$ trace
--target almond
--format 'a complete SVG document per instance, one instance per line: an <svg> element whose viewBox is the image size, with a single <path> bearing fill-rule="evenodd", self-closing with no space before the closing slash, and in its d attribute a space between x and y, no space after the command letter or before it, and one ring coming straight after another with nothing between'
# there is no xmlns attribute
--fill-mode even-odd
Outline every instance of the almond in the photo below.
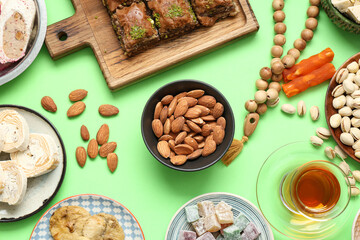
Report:
<svg viewBox="0 0 360 240"><path fill-rule="evenodd" d="M72 91L69 95L69 97L70 101L74 101L73 102L82 100L83 99L87 96L88 93L89 92L83 89L79 89Z"/></svg>
<svg viewBox="0 0 360 240"><path fill-rule="evenodd" d="M220 126L218 125L214 128L213 133L213 138L217 145L221 144L223 141L225 134L225 130Z"/></svg>
<svg viewBox="0 0 360 240"><path fill-rule="evenodd" d="M110 143L106 143L100 147L99 151L99 155L102 157L107 157L108 155L109 154L115 151L116 147L117 147L117 143L115 142L108 142Z"/></svg>
<svg viewBox="0 0 360 240"><path fill-rule="evenodd" d="M89 131L88 130L86 126L84 125L82 125L80 131L81 137L84 141L88 141L90 137Z"/></svg>
<svg viewBox="0 0 360 240"><path fill-rule="evenodd" d="M179 99L185 97L187 94L187 92L182 92L178 94L175 96L178 100Z"/></svg>
<svg viewBox="0 0 360 240"><path fill-rule="evenodd" d="M199 116L205 116L209 114L210 114L210 109L204 106L200 105L196 105L195 108L199 108L201 111L201 115Z"/></svg>
<svg viewBox="0 0 360 240"><path fill-rule="evenodd" d="M196 89L198 90L193 90L187 93L187 95L188 97L199 98L204 95L205 91L204 93L204 90Z"/></svg>
<svg viewBox="0 0 360 240"><path fill-rule="evenodd" d="M188 104L188 107L192 107L196 105L198 102L198 100L192 97L184 97L182 98L181 98L177 101L179 102L183 100L186 100Z"/></svg>
<svg viewBox="0 0 360 240"><path fill-rule="evenodd" d="M219 117L221 118L218 118L216 123L224 129L226 128L226 119L223 117Z"/></svg>
<svg viewBox="0 0 360 240"><path fill-rule="evenodd" d="M174 113L177 103L178 98L175 96L171 102L169 106L168 113L168 117L169 117Z"/></svg>
<svg viewBox="0 0 360 240"><path fill-rule="evenodd" d="M84 147L77 147L76 152L76 159L78 163L81 167L85 167L84 166L86 162L87 156L86 151Z"/></svg>
<svg viewBox="0 0 360 240"><path fill-rule="evenodd" d="M196 140L191 137L187 137L184 139L184 143L190 146L195 150L199 149L198 148L198 144Z"/></svg>
<svg viewBox="0 0 360 240"><path fill-rule="evenodd" d="M164 124L167 118L168 111L168 107L166 106L164 107L163 107L160 113L160 120L162 124Z"/></svg>
<svg viewBox="0 0 360 240"><path fill-rule="evenodd" d="M167 105L170 104L174 97L171 95L166 95L166 96L162 98L161 102L163 105Z"/></svg>
<svg viewBox="0 0 360 240"><path fill-rule="evenodd" d="M196 150L192 153L187 156L188 161L189 160L193 160L198 158L202 155L203 149L198 149Z"/></svg>
<svg viewBox="0 0 360 240"><path fill-rule="evenodd" d="M210 139L211 140L206 141L204 147L202 154L203 157L205 157L213 153L214 151L215 153L216 147L216 143L215 141Z"/></svg>
<svg viewBox="0 0 360 240"><path fill-rule="evenodd" d="M192 119L190 120L197 124L201 126L203 126L205 123L203 119L201 118L194 118L196 119Z"/></svg>
<svg viewBox="0 0 360 240"><path fill-rule="evenodd" d="M202 125L202 133L201 131L202 136L206 137L210 135L212 131L212 129L211 125L207 124L206 123L203 127Z"/></svg>
<svg viewBox="0 0 360 240"><path fill-rule="evenodd" d="M209 115L201 117L204 121L214 121L217 119L212 115Z"/></svg>
<svg viewBox="0 0 360 240"><path fill-rule="evenodd" d="M194 132L199 133L202 131L200 127L196 124L193 122L189 120L186 121L186 122L189 128L194 131Z"/></svg>
<svg viewBox="0 0 360 240"><path fill-rule="evenodd" d="M168 142L169 146L172 151L175 151L175 141L173 140L169 140Z"/></svg>
<svg viewBox="0 0 360 240"><path fill-rule="evenodd" d="M184 116L189 119L192 119L200 117L201 113L202 115L202 111L201 109L196 107L191 107L193 108L189 108L185 114Z"/></svg>
<svg viewBox="0 0 360 240"><path fill-rule="evenodd" d="M98 155L98 144L96 140L95 139L91 139L89 143L87 149L88 156L93 159Z"/></svg>
<svg viewBox="0 0 360 240"><path fill-rule="evenodd" d="M55 103L52 98L48 96L44 96L41 100L41 104L44 109L50 112L55 112L57 111L57 107Z"/></svg>
<svg viewBox="0 0 360 240"><path fill-rule="evenodd" d="M212 108L214 107L216 103L216 99L212 96L208 95L205 95L198 99L198 104L201 105L202 105L208 108Z"/></svg>
<svg viewBox="0 0 360 240"><path fill-rule="evenodd" d="M186 155L190 154L195 150L192 147L186 144L180 144L175 146L175 153L178 155Z"/></svg>
<svg viewBox="0 0 360 240"><path fill-rule="evenodd" d="M186 137L187 136L187 132L184 131L179 134L178 135L175 140L175 143L176 145L182 143Z"/></svg>
<svg viewBox="0 0 360 240"><path fill-rule="evenodd" d="M181 116L181 117L176 118L172 123L171 126L171 131L174 133L179 133L182 129L185 122L185 118Z"/></svg>
<svg viewBox="0 0 360 240"><path fill-rule="evenodd" d="M203 141L204 141L204 137L199 135L197 136L192 137L199 143Z"/></svg>
<svg viewBox="0 0 360 240"><path fill-rule="evenodd" d="M171 123L170 119L167 119L164 124L164 134L169 134L171 130Z"/></svg>
<svg viewBox="0 0 360 240"><path fill-rule="evenodd" d="M157 145L157 149L161 156L165 158L169 158L170 156L170 148L168 142L164 141L159 141Z"/></svg>
<svg viewBox="0 0 360 240"><path fill-rule="evenodd" d="M176 156L174 152L172 151L170 151L170 159L174 157L175 156Z"/></svg>
<svg viewBox="0 0 360 240"><path fill-rule="evenodd" d="M224 111L224 107L221 103L217 102L219 103L216 103L212 111L212 116L217 119L218 117L219 119L220 115L221 117Z"/></svg>
<svg viewBox="0 0 360 240"><path fill-rule="evenodd" d="M191 137L191 138L195 136L197 133L195 132L192 132L188 133L187 137Z"/></svg>
<svg viewBox="0 0 360 240"><path fill-rule="evenodd" d="M167 141L175 139L170 135L162 135L159 139L159 141Z"/></svg>
<svg viewBox="0 0 360 240"><path fill-rule="evenodd" d="M205 142L204 140L202 143L201 141L198 145L198 147L199 149L204 148Z"/></svg>
<svg viewBox="0 0 360 240"><path fill-rule="evenodd" d="M182 131L191 132L191 130L187 125L186 123L185 123L182 129Z"/></svg>
<svg viewBox="0 0 360 240"><path fill-rule="evenodd" d="M68 109L67 114L68 117L72 117L80 115L85 109L86 107L85 103L84 103L80 101L75 103Z"/></svg>
<svg viewBox="0 0 360 240"><path fill-rule="evenodd" d="M158 119L154 119L152 122L152 128L155 135L155 136L159 138L160 137L163 135L163 126L160 120Z"/></svg>
<svg viewBox="0 0 360 240"><path fill-rule="evenodd" d="M188 109L188 104L186 100L183 100L179 102L176 107L174 113L174 117L177 118L180 116L184 115L187 111Z"/></svg>
<svg viewBox="0 0 360 240"><path fill-rule="evenodd" d="M163 107L162 103L160 102L158 102L155 108L154 115L154 119L159 119L160 117L160 113Z"/></svg>
<svg viewBox="0 0 360 240"><path fill-rule="evenodd" d="M117 157L116 153L110 153L107 157L107 164L110 171L113 172L116 170L118 163L118 155Z"/></svg>
<svg viewBox="0 0 360 240"><path fill-rule="evenodd" d="M172 123L175 119L174 115L171 115L169 119L170 119L170 123Z"/></svg>
<svg viewBox="0 0 360 240"><path fill-rule="evenodd" d="M112 105L108 104L104 104L100 106L98 110L101 115L104 116L110 116L117 115L119 113L119 109L116 107Z"/></svg>
<svg viewBox="0 0 360 240"><path fill-rule="evenodd" d="M169 136L170 135L172 137L174 138L172 139L176 139L176 138L179 133L176 133L170 132Z"/></svg>
<svg viewBox="0 0 360 240"><path fill-rule="evenodd" d="M107 124L103 124L100 128L97 133L96 139L98 144L101 145L105 144L108 141L109 137L109 126Z"/></svg>
<svg viewBox="0 0 360 240"><path fill-rule="evenodd" d="M170 160L173 165L182 165L187 161L187 157L184 155L177 155L173 156Z"/></svg>

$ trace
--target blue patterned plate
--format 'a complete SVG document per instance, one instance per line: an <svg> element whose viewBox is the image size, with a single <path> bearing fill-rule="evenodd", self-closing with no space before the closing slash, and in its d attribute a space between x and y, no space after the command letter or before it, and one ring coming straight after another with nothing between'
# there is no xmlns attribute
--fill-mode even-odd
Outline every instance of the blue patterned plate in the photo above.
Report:
<svg viewBox="0 0 360 240"><path fill-rule="evenodd" d="M116 217L124 231L125 235L125 240L144 240L145 238L142 230L140 225L133 214L124 206L118 202L114 200L104 196L92 194L82 194L69 197L57 203L44 213L44 214L37 223L31 235L30 240L52 240L52 238L49 229L49 220L55 210L61 207L66 206L80 206L86 209L92 215L102 212L113 215Z"/></svg>
<svg viewBox="0 0 360 240"><path fill-rule="evenodd" d="M193 230L192 226L186 220L186 216L184 208L188 206L196 204L201 201L208 200L213 202L216 204L223 201L231 206L235 217L242 213L246 216L248 220L255 224L257 228L261 233L257 240L273 240L274 238L271 230L269 225L256 206L247 200L239 196L233 194L220 192L214 192L201 195L192 199L185 204L178 210L169 224L165 238L165 240L177 240L180 230Z"/></svg>

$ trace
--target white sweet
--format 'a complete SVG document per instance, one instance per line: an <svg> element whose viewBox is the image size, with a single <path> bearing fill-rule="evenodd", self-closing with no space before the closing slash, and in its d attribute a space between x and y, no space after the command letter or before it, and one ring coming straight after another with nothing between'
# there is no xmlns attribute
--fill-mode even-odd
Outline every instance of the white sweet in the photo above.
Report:
<svg viewBox="0 0 360 240"><path fill-rule="evenodd" d="M336 7L340 12L345 13L347 11L348 7L351 7L353 5L351 1L349 0L333 0L331 1L335 8Z"/></svg>
<svg viewBox="0 0 360 240"><path fill-rule="evenodd" d="M21 202L24 198L27 186L27 179L25 174L14 162L10 161L0 161L0 167L2 174L2 179L3 183L2 184L3 188L0 194L0 202L5 202L11 205L15 205Z"/></svg>
<svg viewBox="0 0 360 240"><path fill-rule="evenodd" d="M349 7L347 12L350 16L356 23L360 24L360 5L356 5L356 6Z"/></svg>

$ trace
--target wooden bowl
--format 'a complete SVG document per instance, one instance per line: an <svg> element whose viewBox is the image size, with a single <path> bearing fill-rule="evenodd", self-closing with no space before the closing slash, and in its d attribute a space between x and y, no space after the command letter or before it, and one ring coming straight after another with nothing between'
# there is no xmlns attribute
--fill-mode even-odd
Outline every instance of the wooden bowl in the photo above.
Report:
<svg viewBox="0 0 360 240"><path fill-rule="evenodd" d="M360 24L358 24L344 15L340 12L332 5L331 0L321 0L322 6L328 16L332 22L340 28L346 31L357 34L360 34Z"/></svg>
<svg viewBox="0 0 360 240"><path fill-rule="evenodd" d="M337 110L333 107L332 102L334 98L332 94L333 89L338 85L335 79L340 69L347 67L347 65L354 61L359 61L360 57L360 52L359 52L347 60L337 71L334 75L329 84L329 86L326 94L325 103L325 114L328 127L334 139L342 150L349 156L353 159L358 162L360 162L360 159L356 158L354 154L354 150L349 146L344 145L340 140L340 135L342 132L340 128L340 127L333 129L330 125L330 118L332 115L337 113Z"/></svg>

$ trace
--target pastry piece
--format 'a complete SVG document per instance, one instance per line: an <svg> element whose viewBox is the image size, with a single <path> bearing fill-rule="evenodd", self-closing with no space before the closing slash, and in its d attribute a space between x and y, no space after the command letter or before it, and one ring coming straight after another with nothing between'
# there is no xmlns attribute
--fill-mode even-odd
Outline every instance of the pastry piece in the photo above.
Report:
<svg viewBox="0 0 360 240"><path fill-rule="evenodd" d="M235 218L234 222L234 226L235 225L241 230L239 231L243 231L250 222L245 216L245 215L241 213Z"/></svg>
<svg viewBox="0 0 360 240"><path fill-rule="evenodd" d="M54 240L75 239L89 239L83 236L83 232L84 226L87 221L91 216L89 212L83 208L78 206L65 206L56 210L53 214L50 219L50 232Z"/></svg>
<svg viewBox="0 0 360 240"><path fill-rule="evenodd" d="M10 161L0 161L0 202L5 202L11 205L15 205L20 203L24 198L27 186L27 179L25 174L14 162Z"/></svg>
<svg viewBox="0 0 360 240"><path fill-rule="evenodd" d="M13 110L4 110L0 112L0 134L3 135L4 143L2 151L5 152L10 153L18 151L23 151L27 148L29 141L29 129L28 125L26 121L17 111Z"/></svg>
<svg viewBox="0 0 360 240"><path fill-rule="evenodd" d="M104 213L100 213L95 216L99 216L105 219L106 223L106 228L104 233L101 239L108 240L123 240L125 239L125 235L123 230L116 218L112 215Z"/></svg>
<svg viewBox="0 0 360 240"><path fill-rule="evenodd" d="M356 5L356 6L349 7L347 11L347 13L356 23L360 24L360 5Z"/></svg>
<svg viewBox="0 0 360 240"><path fill-rule="evenodd" d="M15 62L24 57L27 47L33 28L34 20L36 12L35 4L33 0L0 0L1 12L0 23L0 27L2 30L0 36L0 63L3 64L10 62Z"/></svg>
<svg viewBox="0 0 360 240"><path fill-rule="evenodd" d="M233 0L191 0L191 3L193 7L195 13L200 23L204 26L210 26L214 25L217 20L225 18L229 16L235 16L239 11L239 7L235 4Z"/></svg>
<svg viewBox="0 0 360 240"><path fill-rule="evenodd" d="M196 221L200 218L199 216L198 207L196 205L192 205L192 206L185 207L185 211L187 219L187 222L191 223Z"/></svg>
<svg viewBox="0 0 360 240"><path fill-rule="evenodd" d="M103 217L95 215L90 217L86 220L86 221L83 228L82 235L87 238L91 240L99 240L103 239L100 237L103 236L106 228L106 221Z"/></svg>
<svg viewBox="0 0 360 240"><path fill-rule="evenodd" d="M122 7L121 9L117 9L115 14L112 15L112 20L115 31L119 38L122 47L126 55L130 56L134 54L138 53L154 45L159 41L159 37L153 21L149 15L147 14L145 4L142 2L138 3L133 3L128 7Z"/></svg>
<svg viewBox="0 0 360 240"><path fill-rule="evenodd" d="M213 214L206 216L204 219L204 226L206 231L209 232L216 232L220 230L221 228L221 226L217 219L216 215L214 214Z"/></svg>
<svg viewBox="0 0 360 240"><path fill-rule="evenodd" d="M179 36L195 28L198 24L198 22L188 0L148 0L148 7L153 11L152 15L155 20L155 24L159 30L160 37L163 39L171 38L177 36Z"/></svg>
<svg viewBox="0 0 360 240"><path fill-rule="evenodd" d="M48 135L44 134L30 133L30 141L28 146L26 150L21 152L15 152L10 154L11 160L15 162L25 173L28 178L32 177L36 177L47 173L54 169L58 166L59 162L59 155L57 146L52 137Z"/></svg>
<svg viewBox="0 0 360 240"><path fill-rule="evenodd" d="M192 225L198 236L200 236L204 234L206 232L204 224L204 218L200 218L199 220L192 223Z"/></svg>
<svg viewBox="0 0 360 240"><path fill-rule="evenodd" d="M198 238L196 239L199 240L216 240L213 235L209 232L207 232Z"/></svg>
<svg viewBox="0 0 360 240"><path fill-rule="evenodd" d="M195 232L191 231L181 230L179 233L178 240L196 240L196 236L197 236Z"/></svg>
<svg viewBox="0 0 360 240"><path fill-rule="evenodd" d="M201 217L205 217L209 215L215 214L215 207L213 203L214 202L208 201L201 201L203 202L198 202L197 205L199 210L199 214Z"/></svg>
<svg viewBox="0 0 360 240"><path fill-rule="evenodd" d="M116 10L116 9L120 7L120 5L125 6L129 6L134 2L139 2L139 0L102 0L104 6L108 8L108 10L110 13L114 13Z"/></svg>
<svg viewBox="0 0 360 240"><path fill-rule="evenodd" d="M257 239L260 234L260 233L256 227L251 221L244 230L242 234L241 235L241 239L244 240L253 240Z"/></svg>
<svg viewBox="0 0 360 240"><path fill-rule="evenodd" d="M226 240L227 239L240 239L240 235L241 231L236 225L232 225L228 227L223 230L223 234Z"/></svg>

